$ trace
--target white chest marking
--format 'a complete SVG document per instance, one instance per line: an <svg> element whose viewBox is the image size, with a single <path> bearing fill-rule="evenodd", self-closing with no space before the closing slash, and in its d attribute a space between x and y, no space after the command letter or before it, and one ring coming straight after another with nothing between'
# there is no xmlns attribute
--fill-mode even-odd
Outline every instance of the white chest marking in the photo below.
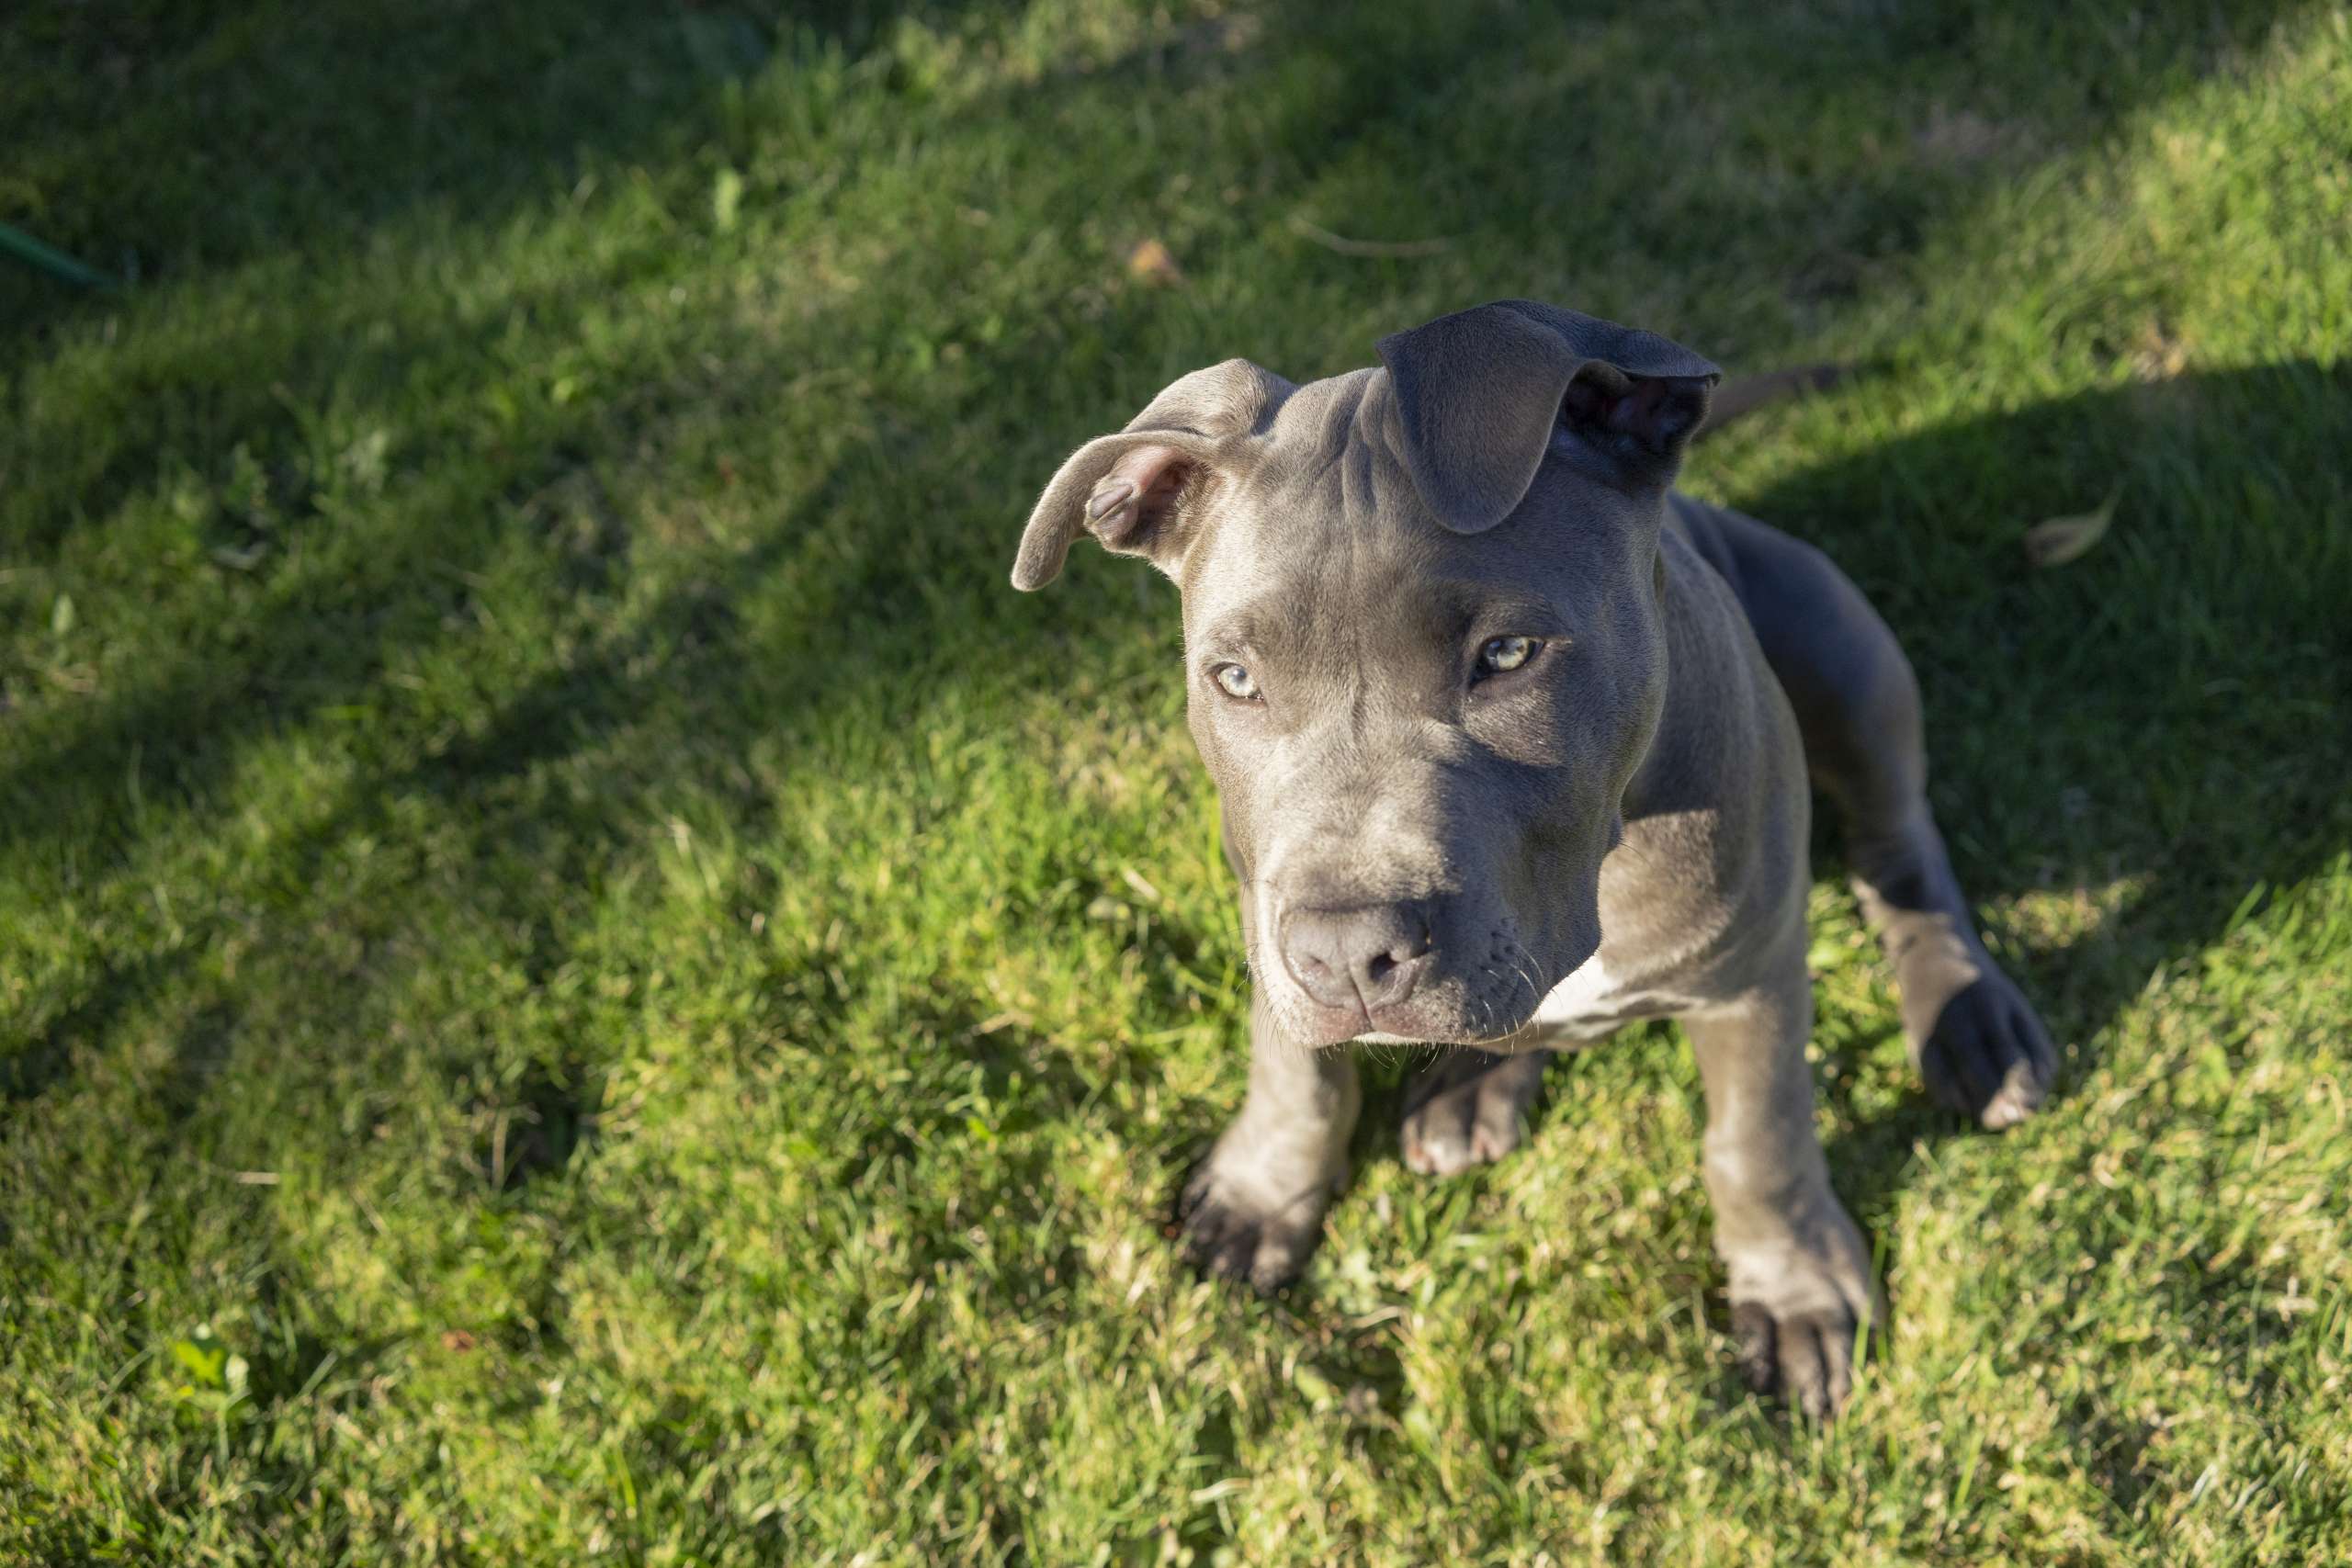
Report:
<svg viewBox="0 0 2352 1568"><path fill-rule="evenodd" d="M1598 952L1562 980L1544 998L1531 1021L1531 1027L1572 1030L1579 1023L1599 1023L1610 1017L1603 1005L1618 989L1618 980L1604 968Z"/></svg>

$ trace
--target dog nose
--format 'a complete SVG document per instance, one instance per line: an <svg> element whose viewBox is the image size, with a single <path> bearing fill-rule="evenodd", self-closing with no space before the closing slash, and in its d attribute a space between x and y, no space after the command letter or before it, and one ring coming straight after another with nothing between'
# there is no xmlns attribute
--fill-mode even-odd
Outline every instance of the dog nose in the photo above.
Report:
<svg viewBox="0 0 2352 1568"><path fill-rule="evenodd" d="M1425 910L1417 905L1377 905L1343 908L1294 908L1283 918L1281 949L1286 969L1307 994L1323 1006L1337 1008L1362 1007L1368 1014L1405 1000L1418 986L1432 946L1430 924Z"/></svg>

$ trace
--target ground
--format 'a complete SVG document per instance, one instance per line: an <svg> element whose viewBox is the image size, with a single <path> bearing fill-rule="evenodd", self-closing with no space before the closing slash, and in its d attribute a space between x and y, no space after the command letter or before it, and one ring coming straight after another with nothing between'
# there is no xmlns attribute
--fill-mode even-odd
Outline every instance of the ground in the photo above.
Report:
<svg viewBox="0 0 2352 1568"><path fill-rule="evenodd" d="M0 36L0 216L127 280L105 295L0 266L0 1551L6 1562L2317 1562L2352 1559L2352 793L2351 23L2323 4L1702 3L1300 6L1069 0L922 6L29 3ZM1394 1128L1409 1053L1376 1061L1351 1190L1302 1286L1274 1302L1193 1279L1165 1229L1174 1194L1242 1092L1246 981L1210 792L1183 738L1171 591L1092 549L1035 599L1004 582L1027 505L1061 457L1187 369L1240 354L1297 378L1370 363L1380 333L1501 295L1532 295L1665 331L1739 372L1831 360L1858 367L1833 394L1762 412L1698 453L1687 482L1827 547L1877 600L1922 673L1939 813L1991 935L2063 1042L2061 1090L2034 1122L1992 1136L1924 1101L1825 826L1815 850L1818 1112L1838 1182L1881 1252L1894 1321L1845 1421L1815 1430L1738 1386L1697 1168L1698 1085L1669 1027L1555 1067L1529 1146L1489 1172L1431 1182L1402 1168ZM2079 560L2029 565L2028 530L2113 502L2111 526Z"/></svg>

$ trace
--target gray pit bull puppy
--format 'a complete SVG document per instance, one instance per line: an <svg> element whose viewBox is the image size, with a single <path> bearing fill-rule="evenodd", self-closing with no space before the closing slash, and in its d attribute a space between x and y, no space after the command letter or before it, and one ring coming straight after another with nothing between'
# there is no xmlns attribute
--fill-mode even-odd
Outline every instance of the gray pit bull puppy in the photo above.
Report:
<svg viewBox="0 0 2352 1568"><path fill-rule="evenodd" d="M1083 446L1050 481L1026 526L1012 581L1025 591L1049 583L1081 529L1115 553L1144 557L1181 585L1191 732L1218 786L1254 989L1248 1098L1183 1196L1189 1251L1211 1270L1273 1289L1297 1273L1341 1184L1360 1095L1350 1041L1459 1045L1408 1089L1402 1145L1414 1169L1451 1174L1513 1148L1548 1055L1640 1018L1679 1018L1696 1053L1709 1109L1703 1156L1743 1372L1825 1416L1847 1396L1857 1330L1877 1313L1868 1248L1833 1190L1814 1127L1806 929L1809 776L1842 810L1858 893L1896 969L1910 1053L1935 1097L1998 1128L2030 1114L2054 1077L2054 1052L2034 1011L1983 948L1928 804L1917 689L1899 644L1853 584L1815 548L1670 489L1684 446L1706 418L1717 367L1668 340L1545 304L1509 299L1448 316L1380 343L1383 366L1299 386L1238 358L1175 381L1124 430Z"/></svg>

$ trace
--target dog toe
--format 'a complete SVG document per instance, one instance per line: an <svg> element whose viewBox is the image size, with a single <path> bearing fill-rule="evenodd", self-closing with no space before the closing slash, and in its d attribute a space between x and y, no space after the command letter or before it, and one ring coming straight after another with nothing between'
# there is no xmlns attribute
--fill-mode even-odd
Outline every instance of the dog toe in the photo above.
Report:
<svg viewBox="0 0 2352 1568"><path fill-rule="evenodd" d="M1996 1130L2017 1124L2039 1109L2055 1078L2056 1053L2041 1021L2006 977L1994 971L1981 976L1951 998L1938 1012L1917 1053L1924 1087L1936 1100Z"/></svg>
<svg viewBox="0 0 2352 1568"><path fill-rule="evenodd" d="M1319 1239L1323 1203L1315 1193L1286 1201L1260 1203L1219 1182L1213 1168L1193 1177L1178 1204L1182 1225L1182 1250L1189 1262L1212 1278L1246 1282L1262 1293L1275 1292L1295 1280Z"/></svg>
<svg viewBox="0 0 2352 1568"><path fill-rule="evenodd" d="M1732 1325L1735 1362L1744 1381L1761 1396L1779 1397L1814 1421L1833 1420L1851 1396L1857 1321L1852 1314L1830 1310L1776 1314L1760 1302L1735 1303Z"/></svg>
<svg viewBox="0 0 2352 1568"><path fill-rule="evenodd" d="M1775 1323L1770 1311L1758 1302L1735 1303L1732 1320L1736 1363L1745 1382L1758 1393L1768 1397L1779 1392L1780 1371Z"/></svg>
<svg viewBox="0 0 2352 1568"><path fill-rule="evenodd" d="M1524 1141L1526 1111L1537 1090L1548 1053L1508 1057L1464 1051L1434 1067L1408 1092L1407 1111L1400 1128L1402 1154L1408 1168L1422 1175L1447 1177L1500 1159Z"/></svg>

